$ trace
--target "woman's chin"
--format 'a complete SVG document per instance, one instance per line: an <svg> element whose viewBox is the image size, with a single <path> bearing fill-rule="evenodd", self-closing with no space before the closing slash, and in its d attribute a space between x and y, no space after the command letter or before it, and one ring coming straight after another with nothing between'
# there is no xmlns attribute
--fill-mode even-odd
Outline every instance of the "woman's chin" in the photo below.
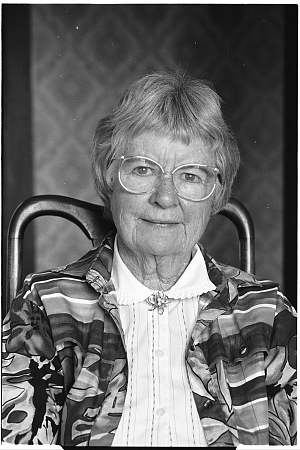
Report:
<svg viewBox="0 0 300 450"><path fill-rule="evenodd" d="M186 238L182 224L177 223L175 224L157 224L147 223L141 228L137 234L137 248L142 252L158 256L169 256L182 253L186 251Z"/></svg>
<svg viewBox="0 0 300 450"><path fill-rule="evenodd" d="M143 239L138 246L140 251L143 253L152 255L157 256L170 256L181 255L182 253L186 253L187 249L183 242L177 239L176 240L176 235L172 235L158 236L152 236L147 239Z"/></svg>

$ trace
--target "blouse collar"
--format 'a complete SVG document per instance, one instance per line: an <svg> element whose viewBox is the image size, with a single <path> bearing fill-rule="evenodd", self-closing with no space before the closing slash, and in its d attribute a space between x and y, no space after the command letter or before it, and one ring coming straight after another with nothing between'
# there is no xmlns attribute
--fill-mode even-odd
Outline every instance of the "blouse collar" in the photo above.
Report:
<svg viewBox="0 0 300 450"><path fill-rule="evenodd" d="M173 299L181 299L194 297L216 289L216 286L210 281L203 256L198 245L195 245L193 252L193 258L181 276L174 285L168 290L164 292L166 296ZM121 305L128 305L140 302L146 299L156 291L149 289L137 280L121 259L118 249L116 237L114 244L114 253L112 267L111 278L117 294L118 303Z"/></svg>

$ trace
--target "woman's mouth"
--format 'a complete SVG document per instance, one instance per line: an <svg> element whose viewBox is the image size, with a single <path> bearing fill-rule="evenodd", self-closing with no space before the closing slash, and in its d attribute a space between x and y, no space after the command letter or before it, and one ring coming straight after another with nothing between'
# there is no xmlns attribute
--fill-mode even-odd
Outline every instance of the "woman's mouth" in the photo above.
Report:
<svg viewBox="0 0 300 450"><path fill-rule="evenodd" d="M156 219L158 220L152 219L151 220L145 219L141 219L145 222L153 226L162 227L160 228L169 227L175 226L179 224L179 222L177 222L169 220L162 220Z"/></svg>

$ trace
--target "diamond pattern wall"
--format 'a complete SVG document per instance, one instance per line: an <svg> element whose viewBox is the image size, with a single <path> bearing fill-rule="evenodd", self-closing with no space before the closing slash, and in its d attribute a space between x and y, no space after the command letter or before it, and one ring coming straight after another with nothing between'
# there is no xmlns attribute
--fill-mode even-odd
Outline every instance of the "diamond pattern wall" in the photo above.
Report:
<svg viewBox="0 0 300 450"><path fill-rule="evenodd" d="M187 69L191 74L212 81L224 100L224 114L237 135L243 162L235 185L234 196L244 203L252 215L256 232L256 273L282 282L283 210L283 48L284 38L283 5L184 5L132 4L104 5L86 4L80 5L36 4L31 6L32 16L32 71L34 158L34 193L67 195L98 203L90 174L89 160L94 129L100 117L110 112L127 86L139 75L171 66ZM38 270L66 263L81 256L89 247L87 240L75 226L57 218L41 218L36 220L36 239L37 243L36 266ZM237 232L226 218L215 216L205 235L204 242L209 251L219 259L230 264L237 264Z"/></svg>

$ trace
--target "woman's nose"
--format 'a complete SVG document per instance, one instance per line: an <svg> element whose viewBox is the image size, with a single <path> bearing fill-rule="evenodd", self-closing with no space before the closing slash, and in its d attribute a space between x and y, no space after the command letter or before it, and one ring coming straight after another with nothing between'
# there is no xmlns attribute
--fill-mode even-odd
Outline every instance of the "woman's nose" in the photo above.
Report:
<svg viewBox="0 0 300 450"><path fill-rule="evenodd" d="M171 177L164 176L158 185L152 193L150 200L152 204L156 203L165 209L173 206L177 206L179 203L178 195L176 191Z"/></svg>

